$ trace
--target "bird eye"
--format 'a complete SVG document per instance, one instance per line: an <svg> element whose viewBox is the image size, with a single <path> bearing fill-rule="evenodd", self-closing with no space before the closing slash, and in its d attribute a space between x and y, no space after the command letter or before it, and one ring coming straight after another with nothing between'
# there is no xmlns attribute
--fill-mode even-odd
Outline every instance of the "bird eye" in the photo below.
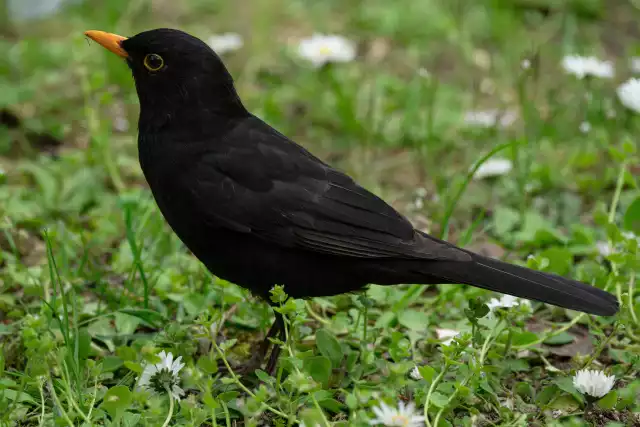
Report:
<svg viewBox="0 0 640 427"><path fill-rule="evenodd" d="M154 54L149 54L145 56L144 60L144 64L147 69L154 72L160 70L164 65L164 61L160 55Z"/></svg>

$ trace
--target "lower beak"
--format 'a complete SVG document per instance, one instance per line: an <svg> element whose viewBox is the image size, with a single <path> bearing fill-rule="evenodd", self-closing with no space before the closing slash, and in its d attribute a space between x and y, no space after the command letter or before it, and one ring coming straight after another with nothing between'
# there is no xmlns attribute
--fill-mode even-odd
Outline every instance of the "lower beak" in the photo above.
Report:
<svg viewBox="0 0 640 427"><path fill-rule="evenodd" d="M128 58L129 56L127 52L122 48L121 43L122 41L128 38L114 34L95 30L85 31L85 35L98 43L108 50L123 58Z"/></svg>

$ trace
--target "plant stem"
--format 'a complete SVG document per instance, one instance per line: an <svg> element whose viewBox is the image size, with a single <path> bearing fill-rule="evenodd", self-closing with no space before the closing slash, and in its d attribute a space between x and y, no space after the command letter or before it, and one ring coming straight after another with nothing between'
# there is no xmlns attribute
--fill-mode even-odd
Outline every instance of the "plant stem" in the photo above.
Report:
<svg viewBox="0 0 640 427"><path fill-rule="evenodd" d="M67 413L62 406L60 401L55 390L51 377L50 372L48 375L48 383L51 393L52 396L55 403L63 417L70 427L75 427L73 423L69 417Z"/></svg>
<svg viewBox="0 0 640 427"><path fill-rule="evenodd" d="M44 425L45 409L45 402L43 388L43 382L39 380L38 381L38 389L40 394L41 402L41 415L39 424L40 426Z"/></svg>
<svg viewBox="0 0 640 427"><path fill-rule="evenodd" d="M163 427L167 427L169 424L172 418L174 407L174 399L170 389L168 387L164 387L167 392L170 402L169 411L166 419L162 426Z"/></svg>
<svg viewBox="0 0 640 427"><path fill-rule="evenodd" d="M624 182L624 177L626 170L626 161L622 163L620 169L619 174L617 179L616 186L609 212L609 216L608 219L610 223L614 222L617 209L622 189Z"/></svg>
<svg viewBox="0 0 640 427"><path fill-rule="evenodd" d="M212 341L212 344L218 353L227 369L233 380L243 391L255 399L256 395L250 390L240 381L238 377L230 366L223 351L215 341ZM262 405L271 412L281 417L288 419L290 417L278 410L262 402Z"/></svg>
<svg viewBox="0 0 640 427"><path fill-rule="evenodd" d="M432 393L433 393L436 387L446 373L449 366L449 361L447 360L441 372L434 380L430 386L425 400L424 410L424 414L425 424L429 427L433 425L429 422L428 411Z"/></svg>
<svg viewBox="0 0 640 427"><path fill-rule="evenodd" d="M470 377L466 377L451 395L448 399L446 403L438 412L434 420L433 426L436 427L440 424L439 423L440 417L441 417L445 410L457 395L461 387L465 386L467 382L468 382Z"/></svg>
<svg viewBox="0 0 640 427"><path fill-rule="evenodd" d="M314 319L323 324L326 325L330 324L329 320L323 318L312 309L311 305L308 300L307 302L305 299L305 306L308 312Z"/></svg>
<svg viewBox="0 0 640 427"><path fill-rule="evenodd" d="M630 315L633 321L636 325L640 326L640 323L635 312L634 305L634 292L636 275L634 271L631 274L631 278L629 281L628 303Z"/></svg>
<svg viewBox="0 0 640 427"><path fill-rule="evenodd" d="M510 142L501 144L494 148L476 162L468 173L464 181L459 187L457 192L448 204L446 211L441 224L441 238L446 240L448 236L450 220L454 210L463 194L479 167L499 152L507 148L515 146L517 142Z"/></svg>

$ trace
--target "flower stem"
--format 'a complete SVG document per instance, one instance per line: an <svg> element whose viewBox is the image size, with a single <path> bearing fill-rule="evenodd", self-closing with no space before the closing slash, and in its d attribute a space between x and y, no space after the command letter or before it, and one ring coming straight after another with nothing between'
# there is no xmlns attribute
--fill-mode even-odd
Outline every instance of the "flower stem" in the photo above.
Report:
<svg viewBox="0 0 640 427"><path fill-rule="evenodd" d="M617 180L614 194L610 208L608 219L610 223L614 222L621 193L624 182L624 180L626 169L626 161L622 163Z"/></svg>
<svg viewBox="0 0 640 427"><path fill-rule="evenodd" d="M429 420L428 411L430 403L432 393L434 392L436 387L447 372L449 365L449 361L446 359L445 364L440 373L433 381L429 388L425 401L424 410L424 414L425 424L429 427L433 426L432 425Z"/></svg>
<svg viewBox="0 0 640 427"><path fill-rule="evenodd" d="M305 301L305 306L307 310L308 313L316 320L324 325L326 325L331 324L329 320L325 319L315 312L308 301Z"/></svg>
<svg viewBox="0 0 640 427"><path fill-rule="evenodd" d="M62 406L62 405L57 395L50 372L48 374L48 382L49 390L57 407L61 414L64 419L70 427L75 427L69 416Z"/></svg>
<svg viewBox="0 0 640 427"><path fill-rule="evenodd" d="M162 426L163 427L167 427L169 424L172 418L174 407L174 401L173 396L170 389L167 387L165 387L165 391L166 390L170 400L169 412L166 419Z"/></svg>
<svg viewBox="0 0 640 427"><path fill-rule="evenodd" d="M287 325L287 318L285 318L284 326L285 334L285 347L291 358L295 358L292 346L292 340L290 336L291 334ZM314 394L310 393L311 400L321 416L325 426L330 427L330 424L318 402ZM297 366L293 363L293 368L295 369L296 373L301 375L301 372ZM288 417L290 422L291 418ZM365 320L366 323L366 317Z"/></svg>
<svg viewBox="0 0 640 427"><path fill-rule="evenodd" d="M630 314L633 321L636 325L640 326L640 323L636 315L634 307L634 289L635 281L636 277L635 272L633 272L629 281L628 303L629 309Z"/></svg>
<svg viewBox="0 0 640 427"><path fill-rule="evenodd" d="M227 370L231 376L233 381L246 393L255 399L256 395L246 387L240 380L229 364L224 353L215 340L211 343L219 355L225 366ZM288 415L270 406L263 402L261 402L262 406L274 414L286 419L290 418Z"/></svg>

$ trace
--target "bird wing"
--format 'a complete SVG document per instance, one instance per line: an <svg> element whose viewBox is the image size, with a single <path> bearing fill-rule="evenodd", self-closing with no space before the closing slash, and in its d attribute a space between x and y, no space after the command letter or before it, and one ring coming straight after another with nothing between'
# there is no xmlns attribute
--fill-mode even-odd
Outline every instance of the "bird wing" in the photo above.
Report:
<svg viewBox="0 0 640 427"><path fill-rule="evenodd" d="M192 179L188 186L199 210L203 212L212 226L228 228L240 232L253 234L257 237L285 247L296 248L327 254L360 258L406 258L468 260L470 256L453 246L416 231L408 220L381 199L357 184L348 176L328 166L305 150L256 118L252 118L250 122L242 124L202 156L190 175Z"/></svg>

